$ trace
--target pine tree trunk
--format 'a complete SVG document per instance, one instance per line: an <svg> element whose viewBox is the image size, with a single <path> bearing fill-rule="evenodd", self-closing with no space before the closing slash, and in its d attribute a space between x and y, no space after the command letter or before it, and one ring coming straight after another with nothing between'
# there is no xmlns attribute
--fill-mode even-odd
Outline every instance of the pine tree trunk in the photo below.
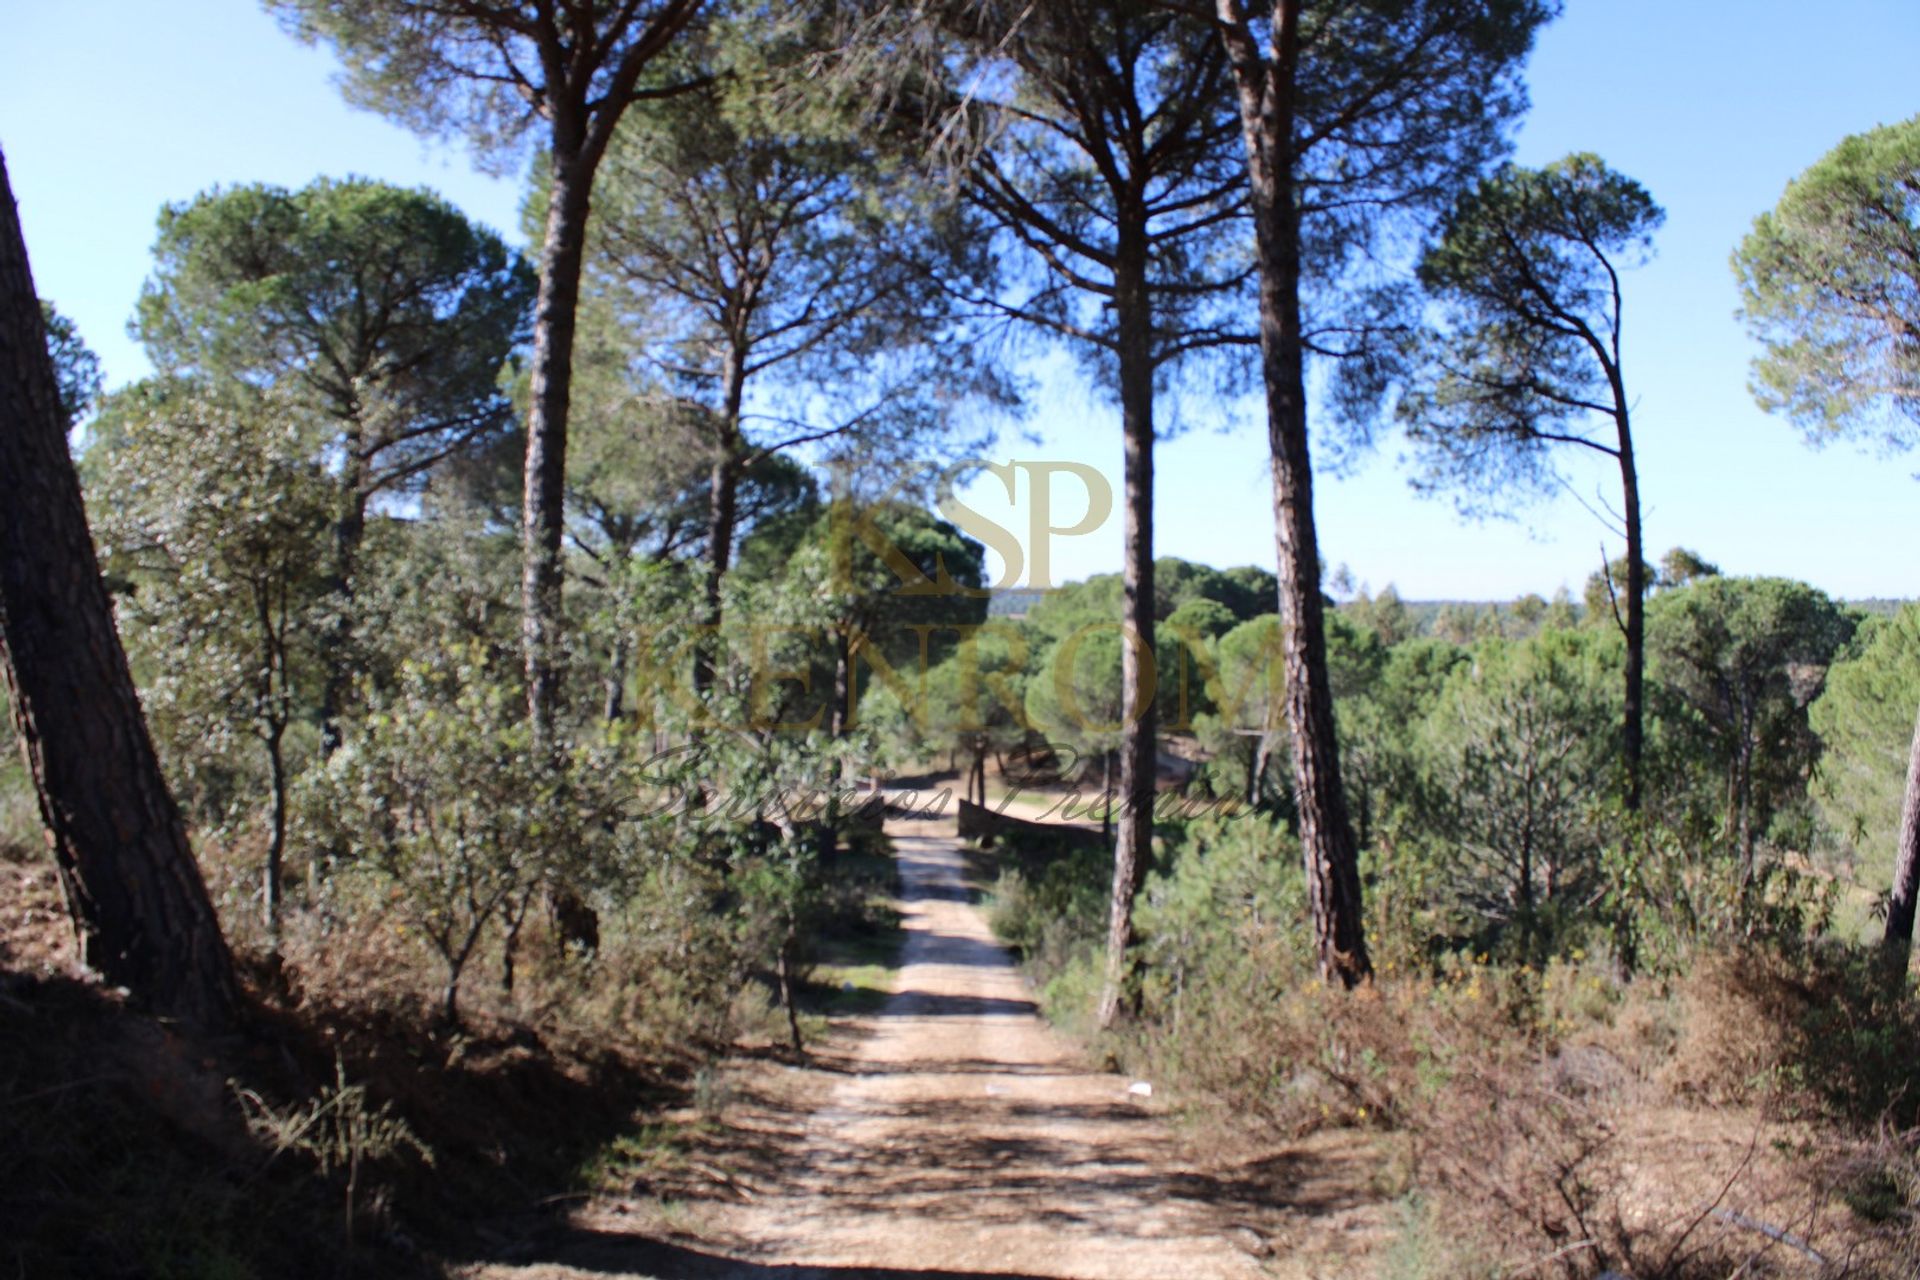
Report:
<svg viewBox="0 0 1920 1280"><path fill-rule="evenodd" d="M1882 942L1890 952L1896 952L1904 960L1911 948L1916 910L1916 898L1920 896L1920 718L1917 718L1910 754L1896 854L1895 876L1888 906L1886 931Z"/></svg>
<svg viewBox="0 0 1920 1280"><path fill-rule="evenodd" d="M735 343L724 360L721 371L722 399L709 484L708 555L704 587L703 633L698 639L695 655L694 689L703 698L714 685L720 644L719 629L723 619L722 585L730 564L738 517L738 489L742 471L740 416L743 408L747 352Z"/></svg>
<svg viewBox="0 0 1920 1280"><path fill-rule="evenodd" d="M552 180L542 246L534 328L529 419L523 479L523 530L522 631L529 718L536 752L555 753L557 716L564 683L563 616L563 540L567 440L574 347L592 169L577 150L555 148L552 158ZM597 943L597 915L570 887L550 877L546 888L561 940L590 948ZM447 1016L454 1023L456 975L449 985Z"/></svg>
<svg viewBox="0 0 1920 1280"><path fill-rule="evenodd" d="M1271 751L1271 730L1263 730L1253 750L1248 781L1248 806L1258 813L1262 805L1265 776L1268 768Z"/></svg>
<svg viewBox="0 0 1920 1280"><path fill-rule="evenodd" d="M694 687L696 694L704 698L715 684L720 643L719 631L722 621L722 585L730 564L730 556L737 520L738 468L730 457L715 462L711 470L709 486L709 550L703 590L702 632L697 639L695 650Z"/></svg>
<svg viewBox="0 0 1920 1280"><path fill-rule="evenodd" d="M263 895L263 914L266 930L276 949L280 938L280 918L284 894L283 871L288 823L288 773L286 768L284 745L285 723L276 723L269 731L265 739L270 769L271 805L268 848L264 872Z"/></svg>
<svg viewBox="0 0 1920 1280"><path fill-rule="evenodd" d="M1750 715L1741 715L1742 739L1736 755L1736 819L1735 828L1741 868L1741 884L1743 893L1753 886L1757 876L1756 846L1757 838L1752 815L1752 779L1754 746Z"/></svg>
<svg viewBox="0 0 1920 1280"><path fill-rule="evenodd" d="M1301 231L1293 186L1293 94L1299 47L1298 4L1275 3L1272 65L1236 55L1235 68L1250 181L1260 273L1259 312L1263 380L1267 394L1288 715L1300 836L1319 967L1323 977L1352 987L1372 975L1365 942L1357 848L1342 788L1326 646L1309 449L1300 289Z"/></svg>
<svg viewBox="0 0 1920 1280"><path fill-rule="evenodd" d="M785 1011L791 1047L797 1057L805 1057L804 1040L797 1017L796 994L792 960L793 938L791 929L778 951L776 963L776 973L780 998Z"/></svg>
<svg viewBox="0 0 1920 1280"><path fill-rule="evenodd" d="M562 686L561 615L564 568L562 553L567 439L573 355L592 170L581 158L556 150L552 162L552 182L542 247L535 318L523 498L523 638L529 717L537 744L551 744Z"/></svg>
<svg viewBox="0 0 1920 1280"><path fill-rule="evenodd" d="M1113 750L1106 750L1102 752L1103 765L1101 803L1102 824L1101 835L1103 845L1112 845L1113 797L1112 772Z"/></svg>
<svg viewBox="0 0 1920 1280"><path fill-rule="evenodd" d="M832 693L833 701L827 716L829 737L837 742L846 735L851 720L855 713L855 656L849 622L833 627L835 659ZM949 771L956 767L951 751L949 757Z"/></svg>
<svg viewBox="0 0 1920 1280"><path fill-rule="evenodd" d="M1625 637L1626 660L1622 747L1625 769L1625 808L1631 813L1641 808L1644 734L1645 600L1647 590L1638 477L1625 390L1617 367L1609 367L1617 427L1619 468L1621 474L1627 562Z"/></svg>
<svg viewBox="0 0 1920 1280"><path fill-rule="evenodd" d="M1138 227L1122 226L1113 297L1119 330L1118 356L1124 456L1122 719L1120 758L1120 810L1117 821L1105 976L1097 1020L1102 1028L1114 1025L1129 985L1128 954L1134 940L1133 903L1150 861L1155 774L1155 605L1152 514L1154 445L1152 315L1147 278L1148 254L1143 217Z"/></svg>
<svg viewBox="0 0 1920 1280"><path fill-rule="evenodd" d="M332 614L321 640L322 692L320 711L322 755L330 757L343 741L339 723L352 675L354 580L360 548L365 536L367 465L361 454L365 447L363 436L356 427L347 433L335 524L333 532L333 558L328 585Z"/></svg>
<svg viewBox="0 0 1920 1280"><path fill-rule="evenodd" d="M0 155L0 494L0 646L12 712L85 962L112 983L127 986L161 1012L210 1029L231 1024L240 1000L229 952L147 731L91 541L5 161Z"/></svg>
<svg viewBox="0 0 1920 1280"><path fill-rule="evenodd" d="M287 834L289 779L285 756L285 736L291 717L284 592L280 600L280 615L276 620L272 587L264 581L255 584L257 622L261 629L262 643L256 693L262 743L268 758L270 786L269 840L263 878L263 923L277 954L283 893L283 865Z"/></svg>
<svg viewBox="0 0 1920 1280"><path fill-rule="evenodd" d="M605 682L602 712L602 719L610 725L623 718L628 668L631 655L631 641L624 632L613 642L608 659L608 670Z"/></svg>

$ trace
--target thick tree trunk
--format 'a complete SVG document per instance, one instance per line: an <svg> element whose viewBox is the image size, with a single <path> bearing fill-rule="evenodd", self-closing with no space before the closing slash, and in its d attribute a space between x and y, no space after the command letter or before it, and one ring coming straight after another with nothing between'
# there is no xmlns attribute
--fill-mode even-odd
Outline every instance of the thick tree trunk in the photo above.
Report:
<svg viewBox="0 0 1920 1280"><path fill-rule="evenodd" d="M1318 961L1323 976L1352 987L1372 975L1364 937L1358 852L1340 778L1337 738L1326 649L1305 426L1304 391L1296 362L1291 398L1276 407L1271 424L1282 618L1286 627L1285 666L1296 800Z"/></svg>
<svg viewBox="0 0 1920 1280"><path fill-rule="evenodd" d="M1152 316L1147 277L1148 252L1143 215L1136 226L1122 228L1114 276L1124 463L1122 718L1120 757L1120 811L1117 819L1105 979L1097 1014L1100 1027L1113 1026L1127 997L1134 900L1150 862L1156 755L1155 688L1155 605L1152 519L1154 446Z"/></svg>
<svg viewBox="0 0 1920 1280"><path fill-rule="evenodd" d="M566 454L573 354L592 169L578 154L555 150L552 161L552 182L542 247L535 319L523 497L523 638L529 717L537 743L545 745L552 741L562 684L561 615L564 566L562 556Z"/></svg>
<svg viewBox="0 0 1920 1280"><path fill-rule="evenodd" d="M210 1028L228 1025L236 1015L239 998L230 955L148 734L103 584L70 456L43 325L5 165L0 156L0 494L0 637L12 713L85 961L109 981L130 988L161 1012Z"/></svg>
<svg viewBox="0 0 1920 1280"><path fill-rule="evenodd" d="M1300 226L1293 185L1293 93L1298 54L1298 4L1275 3L1272 65L1236 54L1235 63L1254 214L1259 267L1259 316L1263 377L1268 401L1281 613L1285 629L1284 666L1299 828L1319 967L1323 977L1352 987L1372 975L1365 943L1357 848L1342 788L1325 637L1308 434L1300 287ZM1231 0L1221 0L1223 17L1232 14Z"/></svg>
<svg viewBox="0 0 1920 1280"><path fill-rule="evenodd" d="M535 318L523 499L522 632L529 716L536 752L555 752L557 715L564 684L564 653L562 632L564 507L567 439L575 333L593 170L578 148L555 147L552 157L552 180L541 255ZM568 885L548 879L549 904L560 927L560 939L590 949L597 943L597 916ZM447 1010L450 1024L456 1016L451 983Z"/></svg>
<svg viewBox="0 0 1920 1280"><path fill-rule="evenodd" d="M1916 898L1920 896L1920 718L1917 718L1911 747L1897 847L1894 879L1888 905L1884 946L1904 961L1911 948L1916 910Z"/></svg>

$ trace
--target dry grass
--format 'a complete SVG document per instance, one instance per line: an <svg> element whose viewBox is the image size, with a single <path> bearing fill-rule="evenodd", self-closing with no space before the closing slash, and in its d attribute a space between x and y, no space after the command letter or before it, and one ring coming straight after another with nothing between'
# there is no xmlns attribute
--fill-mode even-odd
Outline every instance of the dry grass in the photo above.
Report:
<svg viewBox="0 0 1920 1280"><path fill-rule="evenodd" d="M1901 1093L1920 1055L1896 1061L1895 1045L1917 1046L1907 1005L1851 960L1750 956L1705 961L1678 987L1616 983L1597 966L1554 964L1545 973L1467 962L1441 977L1389 975L1353 997L1305 981L1269 1000L1232 992L1186 1002L1182 1037L1140 1031L1126 1051L1140 1069L1177 1085L1191 1104L1203 1145L1221 1151L1292 1150L1333 1128L1373 1130L1379 1154L1372 1184L1377 1201L1402 1201L1399 1240L1379 1252L1380 1274L1398 1280L1510 1276L1595 1277L1609 1270L1636 1280L1693 1280L1708 1277L1889 1277L1914 1275L1920 1161Z"/></svg>
<svg viewBox="0 0 1920 1280"><path fill-rule="evenodd" d="M47 860L16 849L0 860L8 904L0 916L0 1271L36 1276L303 1276L438 1274L434 1257L473 1259L506 1250L549 1218L552 1198L579 1188L604 1147L682 1096L682 1081L709 1050L713 1021L697 998L658 979L654 950L673 943L610 932L588 983L581 960L561 954L538 924L524 941L519 979L511 998L476 972L475 998L459 1031L438 1026L436 976L393 912L362 901L351 910L290 912L275 964L244 906L243 854L207 858L254 1007L246 1033L218 1041L191 1040L148 1018L74 968L68 923Z"/></svg>
<svg viewBox="0 0 1920 1280"><path fill-rule="evenodd" d="M1781 1276L1913 1276L1919 1264L1920 1001L1864 957L1844 950L1744 948L1703 956L1674 984L1622 983L1578 956L1538 972L1462 960L1439 971L1392 972L1351 998L1301 979L1277 993L1246 975L1298 972L1286 938L1273 933L1235 940L1241 964L1184 987L1116 1052L1186 1097L1216 1164L1265 1168L1276 1152L1340 1152L1338 1215L1300 1209L1300 1255L1337 1259L1362 1236L1391 1235L1373 1258L1384 1280L1530 1276L1589 1278L1609 1269L1638 1280ZM336 1275L351 1267L394 1276L429 1272L432 1253L465 1260L501 1255L545 1221L551 1198L599 1183L607 1151L689 1097L682 1085L736 1030L713 975L727 971L692 922L610 919L591 971L534 916L522 941L515 991L501 990L499 945L474 963L462 1029L438 1027L435 965L394 904L366 894L289 912L274 966L251 904L251 849L213 855L208 868L258 1003L255 1031L245 1041L195 1044L140 1016L74 969L66 917L45 857L15 849L0 858L7 908L0 915L0 1267L31 1275ZM352 1089L361 1114L405 1129L347 1179L340 1160L272 1139L260 1118L297 1119Z"/></svg>

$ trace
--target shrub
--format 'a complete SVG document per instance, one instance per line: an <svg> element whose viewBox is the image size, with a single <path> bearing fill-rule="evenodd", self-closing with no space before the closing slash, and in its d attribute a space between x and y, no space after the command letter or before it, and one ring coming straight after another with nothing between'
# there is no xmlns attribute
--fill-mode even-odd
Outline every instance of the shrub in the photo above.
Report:
<svg viewBox="0 0 1920 1280"><path fill-rule="evenodd" d="M1890 974L1876 949L1830 944L1790 950L1774 945L1750 944L1723 954L1705 956L1680 986L1686 1007L1686 1033L1669 1071L1675 1087L1711 1102L1758 1097L1784 1111L1820 1114L1859 1132L1920 1127L1920 1066L1913 1049L1920 1041L1920 1000L1904 977Z"/></svg>

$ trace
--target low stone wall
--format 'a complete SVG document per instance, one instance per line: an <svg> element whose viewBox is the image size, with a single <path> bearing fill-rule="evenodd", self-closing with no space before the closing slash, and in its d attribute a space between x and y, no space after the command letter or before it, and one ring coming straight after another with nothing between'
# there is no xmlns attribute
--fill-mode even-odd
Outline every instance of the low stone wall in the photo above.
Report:
<svg viewBox="0 0 1920 1280"><path fill-rule="evenodd" d="M957 826L959 838L976 840L983 846L991 846L997 839L1009 838L1026 847L1052 842L1063 847L1104 848L1106 843L1100 831L1065 824L1038 822L1007 815L965 799L959 799L957 813Z"/></svg>
<svg viewBox="0 0 1920 1280"><path fill-rule="evenodd" d="M849 827L876 831L881 829L885 820L893 811L883 793L862 796L849 808L842 811L841 821Z"/></svg>

